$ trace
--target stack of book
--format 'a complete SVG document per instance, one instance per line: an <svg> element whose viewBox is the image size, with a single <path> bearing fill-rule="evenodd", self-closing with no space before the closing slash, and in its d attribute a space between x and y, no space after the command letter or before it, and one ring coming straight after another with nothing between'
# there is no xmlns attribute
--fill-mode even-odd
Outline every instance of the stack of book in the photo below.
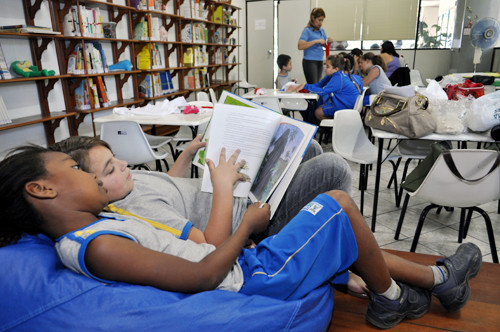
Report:
<svg viewBox="0 0 500 332"><path fill-rule="evenodd" d="M14 25L0 26L0 31L11 32L28 33L49 34L60 34L60 32L54 31L49 27L39 26L35 26L23 24L18 24L20 25Z"/></svg>
<svg viewBox="0 0 500 332"><path fill-rule="evenodd" d="M87 73L94 74L105 73L109 71L108 65L106 59L102 46L99 42L85 43L85 58L82 45L78 44L70 55L68 60L68 64L67 73L72 74L85 74L85 68L87 68Z"/></svg>
<svg viewBox="0 0 500 332"><path fill-rule="evenodd" d="M196 89L205 88L210 86L210 82L208 73L206 68L202 68L204 69L197 69L190 71L186 77L186 87L189 89Z"/></svg>
<svg viewBox="0 0 500 332"><path fill-rule="evenodd" d="M75 89L74 96L75 94L75 108L78 110L84 110L97 109L109 106L110 104L106 87L103 77L98 76L96 77L90 78L82 80L79 87Z"/></svg>
<svg viewBox="0 0 500 332"><path fill-rule="evenodd" d="M12 123L12 121L9 116L7 109L2 97L0 95L0 125Z"/></svg>
<svg viewBox="0 0 500 332"><path fill-rule="evenodd" d="M140 83L139 88L139 92L141 97L147 98L151 98L155 96L160 96L176 92L171 75L169 71L164 72L150 74L146 75L145 79Z"/></svg>
<svg viewBox="0 0 500 332"><path fill-rule="evenodd" d="M163 68L162 60L158 46L156 44L152 44L151 51L148 45L144 46L137 56L137 65L138 69L142 70L159 69Z"/></svg>
<svg viewBox="0 0 500 332"><path fill-rule="evenodd" d="M3 79L9 79L13 78L9 71L9 67L5 57L0 43L0 78Z"/></svg>
<svg viewBox="0 0 500 332"><path fill-rule="evenodd" d="M161 25L160 18L152 16L151 14L145 14L141 19L134 28L134 40L149 40L160 41L160 27Z"/></svg>
<svg viewBox="0 0 500 332"><path fill-rule="evenodd" d="M91 37L104 38L104 30L103 30L101 13L99 8L92 8L81 5L79 6L82 25L83 36ZM78 6L73 5L70 10L70 11L65 17L63 26L65 35L72 36L81 36L79 23L80 21L78 13Z"/></svg>
<svg viewBox="0 0 500 332"><path fill-rule="evenodd" d="M164 5L162 0L131 0L131 6L139 10L150 10L165 11L166 9L166 5Z"/></svg>

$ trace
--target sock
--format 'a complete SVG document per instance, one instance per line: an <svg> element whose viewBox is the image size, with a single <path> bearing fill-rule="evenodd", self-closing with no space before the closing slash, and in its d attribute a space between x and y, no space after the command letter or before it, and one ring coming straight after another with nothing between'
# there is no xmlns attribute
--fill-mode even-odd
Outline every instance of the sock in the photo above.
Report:
<svg viewBox="0 0 500 332"><path fill-rule="evenodd" d="M430 266L432 270L434 277L434 286L441 284L448 280L449 274L448 270L447 269L444 265L433 265L435 266Z"/></svg>
<svg viewBox="0 0 500 332"><path fill-rule="evenodd" d="M385 297L390 300L395 300L399 298L401 293L401 289L400 288L395 281L391 278L391 284L389 288L384 292L378 295L381 295Z"/></svg>

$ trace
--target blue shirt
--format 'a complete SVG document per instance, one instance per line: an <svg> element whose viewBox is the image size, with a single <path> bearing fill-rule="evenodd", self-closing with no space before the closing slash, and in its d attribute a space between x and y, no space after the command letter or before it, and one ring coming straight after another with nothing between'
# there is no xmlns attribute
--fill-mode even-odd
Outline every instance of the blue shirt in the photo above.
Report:
<svg viewBox="0 0 500 332"><path fill-rule="evenodd" d="M323 110L332 108L333 110L346 109L353 109L356 100L360 93L354 84L345 73L336 72L330 76L325 76L320 82L313 84L305 84L304 88L310 92L315 93L319 95L318 106L324 105ZM362 83L359 89L363 89Z"/></svg>
<svg viewBox="0 0 500 332"><path fill-rule="evenodd" d="M322 39L326 41L327 37L325 32L323 28L318 29L320 30L315 30L311 27L305 27L299 39L308 42L319 39ZM322 44L314 44L314 45L304 50L304 59L306 60L323 61L323 55L324 53Z"/></svg>

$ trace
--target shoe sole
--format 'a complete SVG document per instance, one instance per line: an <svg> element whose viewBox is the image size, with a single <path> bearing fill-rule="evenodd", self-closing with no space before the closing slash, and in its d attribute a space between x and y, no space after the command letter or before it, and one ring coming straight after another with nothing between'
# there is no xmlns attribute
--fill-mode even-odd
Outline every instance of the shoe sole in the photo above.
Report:
<svg viewBox="0 0 500 332"><path fill-rule="evenodd" d="M368 316L366 316L367 321L373 325L381 329L388 329L393 327L397 325L406 318L409 319L416 319L421 317L425 315L428 311L430 307L428 304L427 308L425 308L423 312L409 312L405 314L400 315L394 320L390 322L380 322L382 321L372 319L372 317Z"/></svg>

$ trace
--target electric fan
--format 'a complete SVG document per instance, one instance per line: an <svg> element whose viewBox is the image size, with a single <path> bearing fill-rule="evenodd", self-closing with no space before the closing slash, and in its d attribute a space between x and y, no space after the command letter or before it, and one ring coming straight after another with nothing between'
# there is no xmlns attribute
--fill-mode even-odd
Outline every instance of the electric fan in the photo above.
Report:
<svg viewBox="0 0 500 332"><path fill-rule="evenodd" d="M492 47L496 42L499 36L500 30L500 23L496 19L490 18L483 18L476 23L473 27L471 31L471 40L472 44L475 48L474 56L473 60L474 68L474 72L476 72L476 67L480 62L482 54L482 50Z"/></svg>

